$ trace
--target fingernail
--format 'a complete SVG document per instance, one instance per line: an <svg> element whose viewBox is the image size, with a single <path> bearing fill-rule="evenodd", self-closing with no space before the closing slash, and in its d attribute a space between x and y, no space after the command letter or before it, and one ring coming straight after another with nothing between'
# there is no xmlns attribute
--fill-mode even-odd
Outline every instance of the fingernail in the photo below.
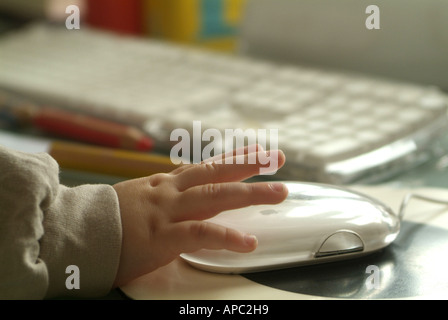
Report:
<svg viewBox="0 0 448 320"><path fill-rule="evenodd" d="M251 235L247 235L247 233L244 237L244 239L246 243L247 246L256 246L258 242L257 238L255 237L257 236Z"/></svg>
<svg viewBox="0 0 448 320"><path fill-rule="evenodd" d="M283 192L284 188L284 184L282 183L270 183L270 185L269 185L272 190L276 192Z"/></svg>

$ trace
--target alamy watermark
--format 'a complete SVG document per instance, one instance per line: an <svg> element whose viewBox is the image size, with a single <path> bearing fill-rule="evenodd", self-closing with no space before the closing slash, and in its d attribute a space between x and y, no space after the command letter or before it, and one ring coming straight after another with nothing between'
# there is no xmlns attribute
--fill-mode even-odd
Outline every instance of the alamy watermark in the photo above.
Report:
<svg viewBox="0 0 448 320"><path fill-rule="evenodd" d="M376 289L380 289L380 270L378 266L374 265L370 265L366 267L365 273L370 274L367 278L365 282L366 288L369 290Z"/></svg>
<svg viewBox="0 0 448 320"><path fill-rule="evenodd" d="M76 29L80 29L80 19L81 21L80 14L80 10L78 6L76 5L70 5L66 7L65 13L70 15L66 18L65 24L66 28L70 30Z"/></svg>
<svg viewBox="0 0 448 320"><path fill-rule="evenodd" d="M79 289L80 289L80 270L78 266L74 265L70 265L66 267L65 273L70 275L66 278L65 285L68 290Z"/></svg>
<svg viewBox="0 0 448 320"><path fill-rule="evenodd" d="M380 10L378 6L376 5L370 5L366 8L365 13L369 15L365 21L365 25L368 30L379 29L380 29Z"/></svg>
<svg viewBox="0 0 448 320"><path fill-rule="evenodd" d="M278 159L277 154L272 154L268 152L255 152L257 144L266 150L269 142L269 150L278 150L278 129L225 129L223 134L219 129L209 128L203 131L201 121L193 121L191 134L187 129L181 128L174 129L171 133L170 137L170 141L178 142L171 148L170 155L170 159L174 164L187 163L197 163L217 156L223 153L229 153L236 149L235 164L262 164L258 172L262 175L270 175L275 174L278 168ZM230 164L234 163L234 157L226 157L213 162L219 163ZM248 147L247 157L244 156L244 147Z"/></svg>

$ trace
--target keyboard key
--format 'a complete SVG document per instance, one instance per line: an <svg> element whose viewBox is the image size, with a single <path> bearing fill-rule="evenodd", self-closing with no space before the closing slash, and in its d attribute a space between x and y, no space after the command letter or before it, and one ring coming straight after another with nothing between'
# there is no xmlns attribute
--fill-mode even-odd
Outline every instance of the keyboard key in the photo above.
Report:
<svg viewBox="0 0 448 320"><path fill-rule="evenodd" d="M327 142L323 144L317 145L311 150L309 156L311 161L315 161L327 163L328 162L334 162L349 157L357 155L362 147L357 139L348 137L341 139L335 139Z"/></svg>

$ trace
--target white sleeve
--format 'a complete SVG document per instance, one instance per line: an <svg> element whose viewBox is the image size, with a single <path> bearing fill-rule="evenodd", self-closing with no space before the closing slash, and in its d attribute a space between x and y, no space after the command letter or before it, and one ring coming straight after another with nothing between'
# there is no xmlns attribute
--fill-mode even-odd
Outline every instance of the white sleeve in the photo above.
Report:
<svg viewBox="0 0 448 320"><path fill-rule="evenodd" d="M0 146L0 299L39 299L60 296L70 296L91 297L105 295L111 288L117 272L121 249L122 233L118 199L114 189L109 185L86 185L70 188L59 184L59 165L47 154L30 154L10 150ZM79 290L66 285L66 280L72 273L66 273L67 266L75 265L79 271Z"/></svg>

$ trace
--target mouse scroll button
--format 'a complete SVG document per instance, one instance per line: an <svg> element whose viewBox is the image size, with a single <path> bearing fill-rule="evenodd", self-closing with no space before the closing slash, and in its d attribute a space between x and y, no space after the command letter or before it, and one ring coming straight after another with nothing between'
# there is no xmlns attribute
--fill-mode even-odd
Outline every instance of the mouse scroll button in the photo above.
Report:
<svg viewBox="0 0 448 320"><path fill-rule="evenodd" d="M323 257L345 254L355 252L361 251L364 249L364 245L362 241L358 235L352 232L346 231L339 231L326 238L318 251L315 255L316 258Z"/></svg>

